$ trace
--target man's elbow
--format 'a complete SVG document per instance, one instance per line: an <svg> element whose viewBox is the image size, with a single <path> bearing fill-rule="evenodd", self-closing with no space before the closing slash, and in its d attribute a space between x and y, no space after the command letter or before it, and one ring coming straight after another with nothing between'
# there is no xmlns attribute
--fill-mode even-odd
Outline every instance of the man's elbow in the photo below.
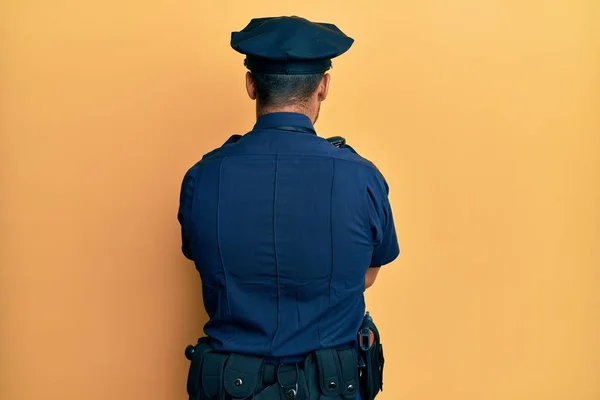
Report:
<svg viewBox="0 0 600 400"><path fill-rule="evenodd" d="M181 247L181 250L185 258L186 258L189 260L194 261L194 260L190 247L186 244L188 243L184 242Z"/></svg>
<svg viewBox="0 0 600 400"><path fill-rule="evenodd" d="M371 267L367 272L365 276L365 289L366 289L372 286L375 282L379 270L378 266L377 268Z"/></svg>

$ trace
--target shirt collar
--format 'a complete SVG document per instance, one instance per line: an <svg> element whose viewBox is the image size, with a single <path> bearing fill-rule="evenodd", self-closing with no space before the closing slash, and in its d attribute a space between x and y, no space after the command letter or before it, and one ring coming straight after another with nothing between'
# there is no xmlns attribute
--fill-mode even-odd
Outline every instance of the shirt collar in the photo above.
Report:
<svg viewBox="0 0 600 400"><path fill-rule="evenodd" d="M266 129L280 127L294 127L303 128L314 131L314 127L309 117L303 114L291 112L275 112L260 116L254 126L254 130Z"/></svg>

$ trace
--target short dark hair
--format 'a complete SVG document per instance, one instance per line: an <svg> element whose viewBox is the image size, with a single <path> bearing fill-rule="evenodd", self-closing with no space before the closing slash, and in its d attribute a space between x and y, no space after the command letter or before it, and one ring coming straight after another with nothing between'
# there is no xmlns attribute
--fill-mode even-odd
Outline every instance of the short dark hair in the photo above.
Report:
<svg viewBox="0 0 600 400"><path fill-rule="evenodd" d="M257 101L261 107L282 106L286 106L301 103L307 101L316 90L324 75L324 73L305 75L290 75L257 73L252 73L256 89Z"/></svg>

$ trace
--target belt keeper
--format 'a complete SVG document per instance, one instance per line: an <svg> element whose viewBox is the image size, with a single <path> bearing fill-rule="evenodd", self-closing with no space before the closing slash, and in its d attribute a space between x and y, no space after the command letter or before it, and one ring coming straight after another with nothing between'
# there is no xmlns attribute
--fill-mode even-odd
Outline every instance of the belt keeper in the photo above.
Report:
<svg viewBox="0 0 600 400"><path fill-rule="evenodd" d="M297 396L299 387L298 382L300 376L298 364L294 364L294 370L282 371L282 367L287 367L281 363L277 369L277 381L280 386L283 390L285 394L288 399L293 399ZM288 376L290 372L294 372L295 378L292 383L287 381L287 379L282 379L282 376Z"/></svg>

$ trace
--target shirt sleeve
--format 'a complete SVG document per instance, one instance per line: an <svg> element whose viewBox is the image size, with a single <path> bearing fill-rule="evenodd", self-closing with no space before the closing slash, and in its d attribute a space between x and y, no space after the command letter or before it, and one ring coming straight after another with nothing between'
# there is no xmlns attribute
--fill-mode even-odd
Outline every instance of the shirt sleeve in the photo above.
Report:
<svg viewBox="0 0 600 400"><path fill-rule="evenodd" d="M181 241L182 239L181 249L184 256L189 259L193 260L191 233L191 222L190 224L196 181L196 168L192 167L185 175L181 187L178 214L178 219L181 229Z"/></svg>
<svg viewBox="0 0 600 400"><path fill-rule="evenodd" d="M377 171L375 177L367 188L369 200L369 211L370 224L373 241L373 251L370 267L380 267L390 263L398 257L400 252L393 214L389 200L389 187L384 177Z"/></svg>

